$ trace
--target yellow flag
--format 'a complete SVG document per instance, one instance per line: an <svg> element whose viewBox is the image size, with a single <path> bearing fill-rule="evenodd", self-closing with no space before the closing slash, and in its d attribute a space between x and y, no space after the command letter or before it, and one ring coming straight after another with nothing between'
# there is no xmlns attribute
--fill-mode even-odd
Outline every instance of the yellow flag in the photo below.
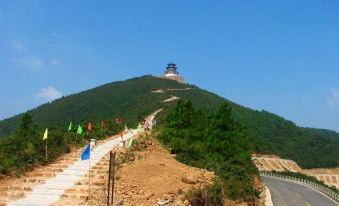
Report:
<svg viewBox="0 0 339 206"><path fill-rule="evenodd" d="M47 140L48 136L48 127L45 131L44 135L42 140Z"/></svg>

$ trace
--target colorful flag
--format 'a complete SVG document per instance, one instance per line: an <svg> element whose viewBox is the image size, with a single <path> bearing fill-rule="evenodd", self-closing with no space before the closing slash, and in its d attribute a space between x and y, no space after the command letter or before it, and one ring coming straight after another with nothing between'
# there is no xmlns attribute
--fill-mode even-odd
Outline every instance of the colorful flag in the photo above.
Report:
<svg viewBox="0 0 339 206"><path fill-rule="evenodd" d="M77 134L80 134L81 135L83 131L81 126L79 125L77 130Z"/></svg>
<svg viewBox="0 0 339 206"><path fill-rule="evenodd" d="M90 159L90 147L91 149L90 142L82 153L81 156L81 160L86 160Z"/></svg>
<svg viewBox="0 0 339 206"><path fill-rule="evenodd" d="M68 131L71 131L72 129L72 120L69 124L68 129Z"/></svg>
<svg viewBox="0 0 339 206"><path fill-rule="evenodd" d="M87 129L89 131L93 130L92 129L92 125L89 121Z"/></svg>
<svg viewBox="0 0 339 206"><path fill-rule="evenodd" d="M143 126L139 123L139 125L137 127L137 132L142 132L142 130Z"/></svg>
<svg viewBox="0 0 339 206"><path fill-rule="evenodd" d="M134 143L134 139L131 139L128 144L127 147L130 148Z"/></svg>
<svg viewBox="0 0 339 206"><path fill-rule="evenodd" d="M44 133L42 141L43 140L47 140L48 136L48 129L47 127Z"/></svg>
<svg viewBox="0 0 339 206"><path fill-rule="evenodd" d="M121 124L122 123L122 119L120 118L116 118L115 120L117 124Z"/></svg>

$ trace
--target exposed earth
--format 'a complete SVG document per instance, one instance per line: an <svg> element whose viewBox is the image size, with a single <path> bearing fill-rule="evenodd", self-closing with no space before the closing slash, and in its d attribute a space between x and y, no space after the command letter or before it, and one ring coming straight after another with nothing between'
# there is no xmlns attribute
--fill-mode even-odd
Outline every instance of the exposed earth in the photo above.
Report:
<svg viewBox="0 0 339 206"><path fill-rule="evenodd" d="M153 139L148 139L145 148L139 151L135 151L132 160L121 165L116 174L115 199L115 203L123 202L123 205L143 206L156 205L159 203L169 200L168 206L175 205L189 205L189 202L183 200L184 193L193 188L203 188L212 182L214 177L213 173L206 170L187 166L175 160L174 156L160 146L158 142ZM105 205L106 201L106 189L95 193L94 197L84 205ZM236 203L232 201L227 201L225 205L233 206L238 205L244 205L246 204ZM120 155L130 155L122 151L120 151Z"/></svg>

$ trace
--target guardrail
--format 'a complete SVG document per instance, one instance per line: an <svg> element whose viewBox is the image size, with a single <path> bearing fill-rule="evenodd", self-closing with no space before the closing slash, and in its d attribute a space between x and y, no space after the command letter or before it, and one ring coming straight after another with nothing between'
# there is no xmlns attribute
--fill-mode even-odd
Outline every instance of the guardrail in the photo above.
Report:
<svg viewBox="0 0 339 206"><path fill-rule="evenodd" d="M325 195L334 201L338 203L339 203L339 194L338 194L332 190L324 186L314 182L307 180L290 176L284 175L279 174L267 171L261 171L260 174L262 176L266 176L275 178L295 183L309 187Z"/></svg>

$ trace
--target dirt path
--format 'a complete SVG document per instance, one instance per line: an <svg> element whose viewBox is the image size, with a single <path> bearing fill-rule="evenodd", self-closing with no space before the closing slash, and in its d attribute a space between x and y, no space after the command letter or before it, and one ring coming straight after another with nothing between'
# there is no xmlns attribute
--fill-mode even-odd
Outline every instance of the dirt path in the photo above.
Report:
<svg viewBox="0 0 339 206"><path fill-rule="evenodd" d="M165 100L162 102L167 102L174 101L179 99L179 97L171 95L171 98Z"/></svg>

